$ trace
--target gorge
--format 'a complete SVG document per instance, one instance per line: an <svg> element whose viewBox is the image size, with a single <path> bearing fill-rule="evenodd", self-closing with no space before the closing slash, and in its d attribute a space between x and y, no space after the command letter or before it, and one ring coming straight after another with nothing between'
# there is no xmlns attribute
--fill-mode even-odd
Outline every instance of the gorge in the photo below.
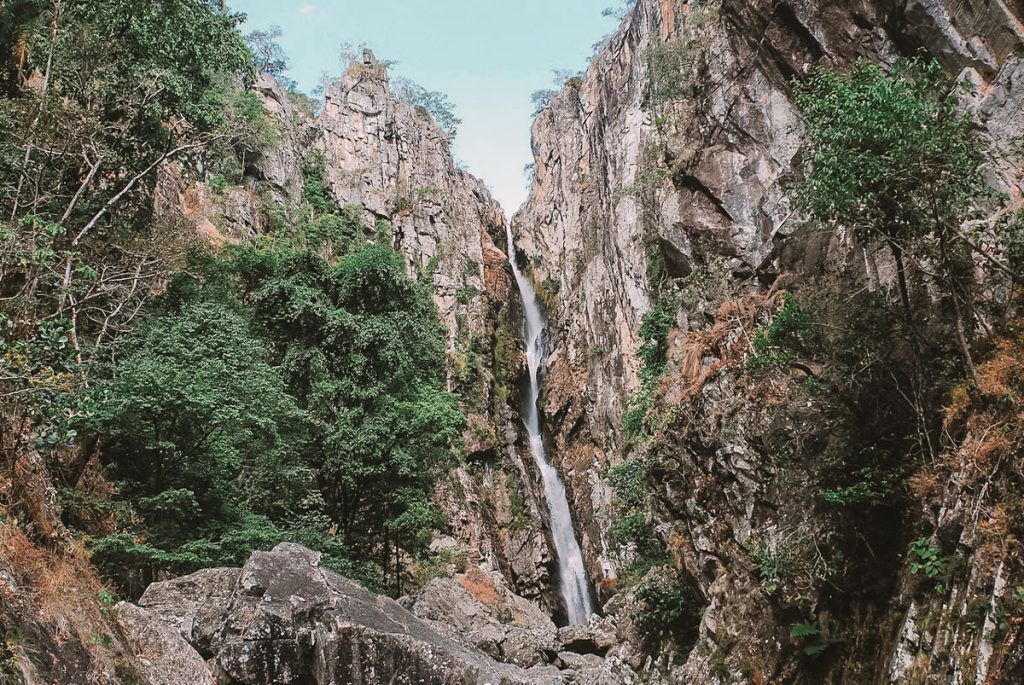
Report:
<svg viewBox="0 0 1024 685"><path fill-rule="evenodd" d="M256 64L221 2L18 2L0 4L0 205L0 449L0 682L21 685L475 684L1014 685L1024 681L1024 332L1024 4L1000 0L637 0L626 5L618 28L534 115L530 197L509 220L482 181L458 167L434 100L398 89L387 64L361 51L317 103Z"/></svg>

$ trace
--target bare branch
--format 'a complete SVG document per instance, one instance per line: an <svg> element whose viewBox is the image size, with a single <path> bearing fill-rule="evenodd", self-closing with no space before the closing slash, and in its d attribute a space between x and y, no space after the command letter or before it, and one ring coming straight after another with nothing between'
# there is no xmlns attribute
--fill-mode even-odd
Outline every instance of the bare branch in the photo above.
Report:
<svg viewBox="0 0 1024 685"><path fill-rule="evenodd" d="M162 163L184 151L203 147L205 143L199 142L179 146L165 153L136 175L116 194L111 198L107 202L78 233L72 242L72 246L77 246L88 233L109 211L115 205L129 192L133 189L135 185Z"/></svg>

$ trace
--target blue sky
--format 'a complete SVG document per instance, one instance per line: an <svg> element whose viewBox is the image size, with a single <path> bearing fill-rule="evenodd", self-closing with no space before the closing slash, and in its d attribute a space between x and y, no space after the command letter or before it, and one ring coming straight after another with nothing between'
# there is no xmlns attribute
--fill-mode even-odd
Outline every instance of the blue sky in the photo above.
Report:
<svg viewBox="0 0 1024 685"><path fill-rule="evenodd" d="M394 71L432 90L447 92L463 122L455 146L455 156L486 182L508 213L512 213L527 196L523 167L532 161L529 138L532 111L531 92L552 86L552 70L584 68L593 44L616 27L613 20L601 16L604 8L618 3L612 0L228 0L232 9L249 15L244 31L278 25L283 29L282 44L292 63L290 74L307 93L319 83L321 73L340 74L339 46L345 42L370 44L380 58L399 61Z"/></svg>

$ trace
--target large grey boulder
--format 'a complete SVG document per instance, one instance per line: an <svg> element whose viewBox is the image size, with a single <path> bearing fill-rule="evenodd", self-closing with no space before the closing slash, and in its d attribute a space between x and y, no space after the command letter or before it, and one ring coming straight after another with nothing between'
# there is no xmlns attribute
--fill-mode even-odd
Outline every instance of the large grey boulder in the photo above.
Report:
<svg viewBox="0 0 1024 685"><path fill-rule="evenodd" d="M152 585L134 607L125 611L159 617L213 665L213 674L223 682L244 685L336 685L388 683L396 685L523 685L562 682L555 667L526 669L502 663L443 634L389 598L379 596L320 566L320 554L287 542L268 552L256 552L241 570L215 569Z"/></svg>
<svg viewBox="0 0 1024 685"><path fill-rule="evenodd" d="M491 579L481 572L475 571L483 580L467 576L460 577L461 581L449 578L435 578L413 596L404 599L403 603L418 617L430 621L439 631L467 642L498 660L525 667L552 662L558 648L558 634L555 624L538 606L510 592L501 581L500 575ZM487 604L468 590L486 581L493 580L492 584L486 585L491 601Z"/></svg>
<svg viewBox="0 0 1024 685"><path fill-rule="evenodd" d="M117 618L129 649L146 681L155 685L213 685L214 681L212 673L204 660L182 637L173 626L152 611L127 603L117 605Z"/></svg>

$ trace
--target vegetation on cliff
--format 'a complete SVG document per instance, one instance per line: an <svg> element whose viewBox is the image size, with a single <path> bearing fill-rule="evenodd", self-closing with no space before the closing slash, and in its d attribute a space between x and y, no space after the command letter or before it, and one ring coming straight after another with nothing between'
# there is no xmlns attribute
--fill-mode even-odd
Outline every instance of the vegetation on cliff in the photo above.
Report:
<svg viewBox="0 0 1024 685"><path fill-rule="evenodd" d="M256 59L236 28L240 20L219 2L37 2L26 0L0 6L5 45L0 64L0 204L0 400L5 518L39 546L86 545L105 576L130 597L158 577L242 562L252 552L290 539L325 552L326 563L381 591L401 592L410 560L425 553L430 532L445 523L430 503L434 480L456 457L464 422L456 398L444 389L444 333L428 290L407 274L403 258L390 248L390 226L363 227L361 207L339 207L327 193L323 157L308 151L296 206L270 206L272 233L249 245L214 248L199 243L191 226L153 215L157 176L170 165L187 184L203 183L218 196L251 177L252 162L277 142L282 132L250 87L257 71L279 73L287 63L272 34L248 36ZM56 503L39 504L48 482L59 496L60 521L52 518Z"/></svg>
<svg viewBox="0 0 1024 685"><path fill-rule="evenodd" d="M983 184L986 150L963 106L964 88L935 62L920 58L901 61L889 69L862 62L844 70L822 69L795 83L796 101L806 125L807 169L789 191L804 224L786 243L805 246L823 235L846 233L873 254L881 246L892 261L893 287L858 284L850 273L807 274L807 282L786 281L782 293L724 279L715 264L699 265L687 278L651 278L653 303L639 330L640 387L628 400L622 428L632 443L631 458L607 474L615 495L609 540L625 561L623 580L662 628L685 621L702 601L684 555L693 527L735 515L729 502L710 489L710 458L735 460L739 483L751 476L750 449L766 455L780 488L802 493L800 502L782 501L763 531L752 531L743 555L717 549L723 564L755 564L762 589L776 611L798 618L790 637L806 672L821 675L869 657L871 640L855 637L839 616L885 611L887 600L896 601L903 558L936 612L952 586L988 582L965 572L970 554L924 510L938 511L942 481L970 471L1000 494L983 491L967 526L978 526L988 511L998 518L1000 575L1023 582L1021 531L1007 516L1021 506L1024 484L1008 456L1021 447L1012 366L1020 338L1020 209ZM1024 608L1001 602L1004 632L987 636L998 649ZM708 327L696 325L687 316L700 311L716 312ZM658 564L673 566L681 586L665 582ZM658 250L649 255L648 274L661 274ZM729 672L727 652L714 655ZM998 543L985 531L985 546Z"/></svg>

